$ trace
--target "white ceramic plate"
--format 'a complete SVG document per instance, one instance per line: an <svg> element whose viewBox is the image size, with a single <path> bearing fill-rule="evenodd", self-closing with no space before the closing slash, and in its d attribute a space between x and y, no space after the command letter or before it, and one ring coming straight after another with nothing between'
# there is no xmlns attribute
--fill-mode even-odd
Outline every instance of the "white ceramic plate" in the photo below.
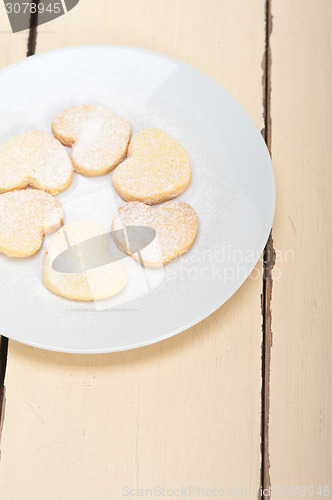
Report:
<svg viewBox="0 0 332 500"><path fill-rule="evenodd" d="M122 260L130 276L127 287L120 295L104 302L86 303L73 302L56 296L44 288L41 280L43 255L52 236L47 237L40 252L32 258L18 260L0 256L0 330L2 334L24 343L52 350L80 353L92 353L124 350L156 342L176 334L206 318L230 298L250 274L262 252L272 224L275 204L275 185L270 157L260 133L241 105L224 89L210 78L184 63L152 52L116 46L90 46L64 49L32 57L7 68L0 73L0 141L5 141L15 134L32 129L41 129L49 132L53 117L61 110L74 104L91 103L104 105L127 118L132 125L133 133L147 127L157 127L172 135L184 145L189 155L193 171L192 184L179 198L190 203L197 211L200 224L199 233L193 248L185 255L168 264L163 269L145 271L128 256ZM125 202L114 191L110 174L97 178L87 178L76 174L72 186L57 197L65 207L66 222L85 216L101 221L108 231L116 208Z"/></svg>

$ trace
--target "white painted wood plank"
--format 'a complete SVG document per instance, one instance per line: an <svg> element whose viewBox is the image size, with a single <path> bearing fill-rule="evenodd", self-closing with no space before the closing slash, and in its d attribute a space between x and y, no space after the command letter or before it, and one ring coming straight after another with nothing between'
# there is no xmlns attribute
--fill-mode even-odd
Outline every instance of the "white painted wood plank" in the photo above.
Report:
<svg viewBox="0 0 332 500"><path fill-rule="evenodd" d="M283 0L272 2L273 28L271 39L272 61L272 152L277 180L277 209L273 234L278 259L273 272L272 315L273 340L271 374L270 455L271 468L270 473L272 488L277 499L277 486L303 485L310 486L331 485L332 475L332 361L331 315L332 241L331 231L332 215L331 191L332 185L331 155L332 99L331 94L332 72L332 3L328 0ZM295 496L300 498L300 490Z"/></svg>

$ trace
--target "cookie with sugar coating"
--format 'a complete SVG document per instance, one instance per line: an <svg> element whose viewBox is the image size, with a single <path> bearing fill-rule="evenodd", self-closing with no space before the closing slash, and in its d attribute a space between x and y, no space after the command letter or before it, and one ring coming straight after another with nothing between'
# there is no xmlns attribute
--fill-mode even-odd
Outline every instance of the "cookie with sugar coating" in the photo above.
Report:
<svg viewBox="0 0 332 500"><path fill-rule="evenodd" d="M0 145L0 193L4 193L17 189L24 189L29 186L38 189L43 190L51 194L55 195L68 188L73 179L73 168L67 153L59 141L52 136L44 132L35 130L22 133L12 138L8 141Z"/></svg>
<svg viewBox="0 0 332 500"><path fill-rule="evenodd" d="M87 176L97 176L106 174L114 168L125 157L130 139L131 133L131 128L129 122L120 116L108 109L101 106L93 105L79 105L67 109L60 112L55 118L52 124L52 129L54 136L66 146L71 147L71 159L75 170L80 173Z"/></svg>
<svg viewBox="0 0 332 500"><path fill-rule="evenodd" d="M0 251L10 257L27 257L33 255L39 250L42 244L44 236L55 232L63 223L64 213L61 203L51 195L43 191L32 189L13 191L0 196Z"/></svg>
<svg viewBox="0 0 332 500"><path fill-rule="evenodd" d="M173 198L184 192L191 182L191 169L189 159L185 148L175 139L159 129L144 129L137 133L131 141L128 150L128 158L118 166L113 175L113 184L119 195L126 201L139 201L148 204L156 204Z"/></svg>
<svg viewBox="0 0 332 500"><path fill-rule="evenodd" d="M84 301L103 300L118 294L124 289L127 281L127 273L125 267L117 260L104 265L98 266L98 261L109 261L109 254L107 238L103 226L94 221L87 219L79 219L64 226L53 238L49 245L44 257L43 272L43 284L54 294L73 300ZM54 269L52 264L59 255L70 248L69 260L70 272L65 272ZM85 245L88 241L88 253ZM76 272L78 267L81 272ZM72 250L76 248L76 253ZM94 262L97 267L93 267Z"/></svg>
<svg viewBox="0 0 332 500"><path fill-rule="evenodd" d="M187 203L179 201L170 201L157 208L152 208L145 204L138 202L130 202L119 208L112 222L113 237L121 250L132 257L146 267L156 268L162 266L168 262L182 255L191 248L195 240L197 233L199 224L197 215L192 206ZM138 246L136 241L134 246L142 248L139 255L136 253L132 254L130 250L130 242L126 236L126 226L147 226L153 228L156 232L156 237L153 242L144 248L144 241Z"/></svg>

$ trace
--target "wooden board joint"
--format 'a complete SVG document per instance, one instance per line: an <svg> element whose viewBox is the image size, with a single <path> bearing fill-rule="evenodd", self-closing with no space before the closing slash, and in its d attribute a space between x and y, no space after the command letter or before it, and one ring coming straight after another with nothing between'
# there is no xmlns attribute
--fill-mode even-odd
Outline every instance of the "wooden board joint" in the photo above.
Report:
<svg viewBox="0 0 332 500"><path fill-rule="evenodd" d="M1 441L1 435L3 426L5 409L5 379L7 363L8 349L8 338L0 335L0 443ZM32 27L37 25L36 17L38 21L38 8L37 13L31 14L30 21L30 26L29 33L27 41L27 51L26 56L28 57L35 54L36 47L37 33L37 27ZM35 1L38 5L39 0Z"/></svg>

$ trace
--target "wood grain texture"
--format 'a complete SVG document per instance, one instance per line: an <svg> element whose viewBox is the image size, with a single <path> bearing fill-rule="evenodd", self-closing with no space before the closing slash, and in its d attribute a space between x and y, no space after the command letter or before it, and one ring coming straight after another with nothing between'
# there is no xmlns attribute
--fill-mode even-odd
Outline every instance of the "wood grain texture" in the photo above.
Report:
<svg viewBox="0 0 332 500"><path fill-rule="evenodd" d="M10 24L6 12L4 3L2 1L0 4L0 42L1 46L0 55L0 69L1 69L24 58L27 52L27 46L29 34L28 30L23 31L15 34L12 33ZM1 115L1 109L0 111L0 117Z"/></svg>
<svg viewBox="0 0 332 500"><path fill-rule="evenodd" d="M12 500L120 499L123 484L135 488L147 488L159 485L170 488L193 485L205 488L250 488L254 497L258 494L260 478L261 321L262 264L258 263L259 279L249 279L227 304L205 321L184 333L156 345L132 351L107 355L76 356L47 352L10 342L6 378L7 404L1 447L0 490L4 498ZM63 46L90 43L113 43L148 48L179 58L201 69L228 88L250 113L261 130L264 126L263 115L262 64L265 35L264 0L235 0L231 2L216 0L101 0L95 2L81 0L77 7L65 16L45 25L37 38L37 53Z"/></svg>
<svg viewBox="0 0 332 500"><path fill-rule="evenodd" d="M331 192L332 184L331 158L332 99L331 95L332 73L332 3L328 0L283 0L272 2L273 28L271 39L272 61L271 87L272 139L272 151L277 183L277 209L273 232L277 258L273 274L272 326L273 336L271 379L270 450L272 487L291 485L332 485L332 426L331 355L332 351L331 318L332 238L331 234L332 212Z"/></svg>

